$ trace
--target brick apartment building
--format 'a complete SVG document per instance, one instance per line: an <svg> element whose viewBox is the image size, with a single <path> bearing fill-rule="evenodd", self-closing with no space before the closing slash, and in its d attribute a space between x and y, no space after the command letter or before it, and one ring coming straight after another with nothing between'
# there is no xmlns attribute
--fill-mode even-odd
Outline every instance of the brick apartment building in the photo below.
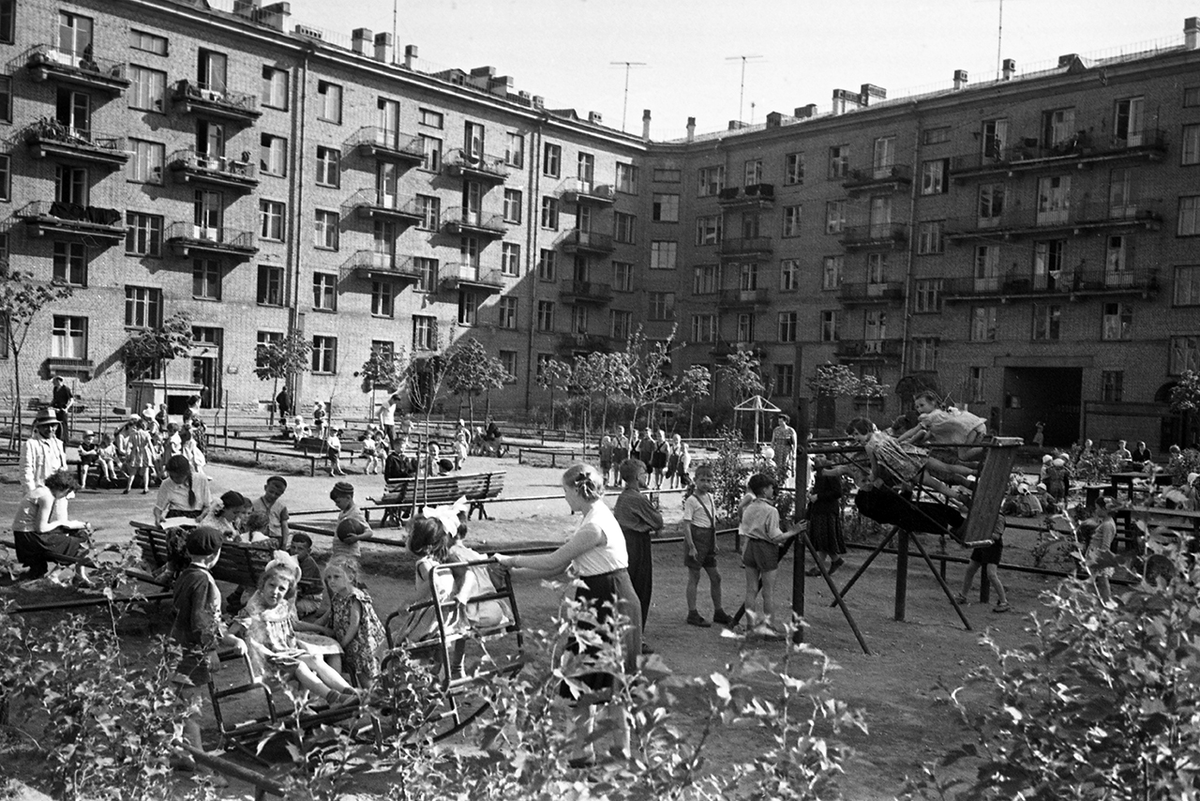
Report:
<svg viewBox="0 0 1200 801"><path fill-rule="evenodd" d="M76 286L75 296L39 319L23 362L26 384L56 372L101 404L162 400L164 381L127 383L116 355L129 330L187 311L194 323L193 352L167 366L166 399L173 410L194 392L208 405L252 410L271 390L254 375L256 345L298 329L313 343L312 372L298 380L300 400L333 399L336 414L362 414L369 404L355 375L373 348L427 356L462 336L476 336L517 380L492 395L493 407L517 414L547 402L534 379L540 361L620 345L635 327L686 342L673 363L718 365L733 348L758 352L775 402L827 428L854 411L854 400L812 399L807 381L821 364L844 363L902 389L929 383L990 417L999 431L1028 437L1042 420L1049 442L1122 437L1161 446L1189 437L1162 402L1179 373L1200 366L1200 52L1194 17L1176 44L1102 59L1065 55L1045 69L1019 73L1010 61L997 79L973 83L959 70L945 91L890 100L877 85L834 91L832 112L808 106L716 134L658 143L625 134L604 126L599 115L550 109L491 68L427 71L413 46L394 54L391 36L358 29L347 39L293 22L284 3L264 7L255 0L0 0L0 90L8 147L0 158L7 222L0 235L11 266ZM868 408L881 422L895 416L908 401L896 394Z"/></svg>

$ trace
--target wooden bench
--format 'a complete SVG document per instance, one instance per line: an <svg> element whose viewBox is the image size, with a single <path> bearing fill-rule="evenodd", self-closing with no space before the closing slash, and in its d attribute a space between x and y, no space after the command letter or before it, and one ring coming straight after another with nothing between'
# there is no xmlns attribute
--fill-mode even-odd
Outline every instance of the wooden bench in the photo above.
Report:
<svg viewBox="0 0 1200 801"><path fill-rule="evenodd" d="M498 497L503 490L505 474L504 470L484 473L458 473L422 478L390 479L386 481L385 493L378 499L368 498L374 503L388 508L384 510L381 525L400 525L405 517L404 509L413 507L414 503L422 505L436 505L452 503L461 497L466 497L469 503L468 520L476 510L481 519L488 519L484 501Z"/></svg>

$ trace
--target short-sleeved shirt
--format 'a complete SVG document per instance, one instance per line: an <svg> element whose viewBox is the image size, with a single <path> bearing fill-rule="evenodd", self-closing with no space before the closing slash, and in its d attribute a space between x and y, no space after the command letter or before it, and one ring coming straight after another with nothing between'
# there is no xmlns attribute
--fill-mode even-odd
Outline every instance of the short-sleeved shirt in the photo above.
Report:
<svg viewBox="0 0 1200 801"><path fill-rule="evenodd" d="M340 557L348 557L358 560L361 556L361 546L360 542L346 543L335 536L331 548L331 556L335 558ZM353 520L361 524L365 531L371 531L370 526L362 512L355 504L351 504L346 510L340 512L338 516L338 524L345 520Z"/></svg>
<svg viewBox="0 0 1200 801"><path fill-rule="evenodd" d="M936 409L918 417L920 425L927 430L933 443L942 444L960 444L972 442L972 434L982 434L986 432L986 420L969 412L956 409L946 410Z"/></svg>
<svg viewBox="0 0 1200 801"><path fill-rule="evenodd" d="M174 509L192 512L207 509L211 506L211 495L208 481L204 477L193 474L192 479L192 493L195 501L189 501L189 489L187 485L178 484L170 478L165 479L160 486L156 497L155 510L160 513L164 514Z"/></svg>
<svg viewBox="0 0 1200 801"><path fill-rule="evenodd" d="M627 569L629 564L627 548L621 528L613 514L603 502L596 502L591 508L582 521L574 536L579 537L581 533L591 530L597 530L604 536L605 543L589 550L580 555L573 560L573 565L580 576L600 575L622 569Z"/></svg>
<svg viewBox="0 0 1200 801"><path fill-rule="evenodd" d="M663 525L663 518L661 512L655 508L648 498L635 488L626 488L618 497L613 510L613 515L623 532L640 533L647 533L661 529Z"/></svg>
<svg viewBox="0 0 1200 801"><path fill-rule="evenodd" d="M266 516L268 523L268 532L269 536L278 540L282 540L282 518L288 514L287 506L278 499L268 508L261 496L252 502L251 506L252 514L257 513Z"/></svg>
<svg viewBox="0 0 1200 801"><path fill-rule="evenodd" d="M743 509L739 532L742 536L753 539L758 539L774 543L779 529L779 515L777 509L768 502L762 499L756 499Z"/></svg>
<svg viewBox="0 0 1200 801"><path fill-rule="evenodd" d="M716 523L715 512L715 505L711 495L706 493L695 493L685 500L683 508L683 521L697 528L715 528Z"/></svg>

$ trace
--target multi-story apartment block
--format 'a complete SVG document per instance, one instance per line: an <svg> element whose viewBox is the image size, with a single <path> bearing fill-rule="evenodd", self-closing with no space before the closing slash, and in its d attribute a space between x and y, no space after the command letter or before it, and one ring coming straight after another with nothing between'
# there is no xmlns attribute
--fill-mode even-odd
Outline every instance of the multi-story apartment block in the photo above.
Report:
<svg viewBox="0 0 1200 801"><path fill-rule="evenodd" d="M1200 367L1200 119L1200 54L1194 17L1177 45L1100 60L1064 55L1056 68L1018 75L1011 61L997 79L972 84L960 70L945 91L892 100L876 85L834 92L832 112L807 106L717 134L649 142L649 111L640 138L605 127L598 115L551 109L491 69L425 71L413 45L396 55L391 35L359 29L348 39L291 22L285 2L263 7L258 0L0 0L0 125L10 128L0 163L1 244L10 266L75 287L75 294L38 319L25 378L62 373L100 404L164 400L174 409L195 392L207 407L252 408L271 393L254 373L256 346L299 330L313 345L311 372L297 380L302 397L331 399L342 413L364 412L368 402L355 375L372 351L431 355L461 336L476 336L516 379L492 396L493 407L516 411L546 403L535 377L545 360L620 345L634 328L684 343L673 363L717 365L735 348L755 350L776 403L828 428L860 404L813 396L807 382L821 365L842 362L903 390L928 383L983 412L1005 433L1029 435L1041 419L1050 442L1068 442L1083 433L1164 443L1184 436L1162 402L1180 372ZM127 382L116 355L131 331L181 311L193 319L193 351L150 382ZM883 421L906 401L900 395L860 405Z"/></svg>

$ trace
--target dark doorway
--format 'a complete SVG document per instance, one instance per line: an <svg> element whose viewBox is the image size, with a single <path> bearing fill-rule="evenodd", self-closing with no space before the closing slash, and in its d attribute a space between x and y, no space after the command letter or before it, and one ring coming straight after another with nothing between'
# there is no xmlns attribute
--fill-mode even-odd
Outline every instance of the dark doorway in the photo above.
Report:
<svg viewBox="0 0 1200 801"><path fill-rule="evenodd" d="M1031 443L1039 421L1044 423L1045 445L1065 447L1077 441L1080 435L1082 392L1082 368L1007 367L1004 372L1004 407L1001 413L1001 435L1022 437Z"/></svg>

